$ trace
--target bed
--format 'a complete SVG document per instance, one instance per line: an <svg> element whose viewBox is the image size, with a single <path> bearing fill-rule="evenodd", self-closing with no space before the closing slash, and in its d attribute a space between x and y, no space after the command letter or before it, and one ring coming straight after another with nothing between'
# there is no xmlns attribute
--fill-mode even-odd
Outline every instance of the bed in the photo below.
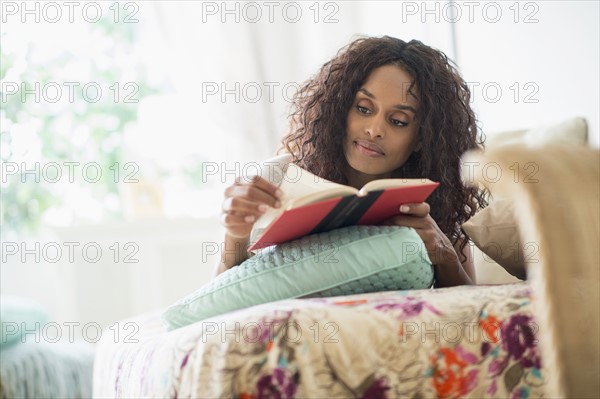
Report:
<svg viewBox="0 0 600 399"><path fill-rule="evenodd" d="M404 291L394 291L326 298L292 299L242 309L167 332L156 312L130 320L140 327L136 342L114 342L103 337L99 344L94 367L94 397L245 398L335 398L578 397L599 397L599 270L599 154L597 150L576 146L550 146L534 149L518 146L507 146L480 154L469 154L469 160L482 163L495 162L504 170L530 173L526 165L537 164L536 184L529 184L508 174L495 182L495 190L515 198L516 215L522 239L539 245L538 261L527 264L527 281L507 284Z"/></svg>
<svg viewBox="0 0 600 399"><path fill-rule="evenodd" d="M432 290L396 291L317 299L298 299L257 306L198 323L167 333L155 314L134 321L142 327L140 343L110 345L110 351L98 351L97 364L113 365L96 370L96 378L105 383L95 391L98 397L263 397L358 398L381 397L462 397L467 395L508 397L513 392L523 392L520 396L539 397L544 391L545 379L536 342L537 327L533 319L530 288L525 282L507 285L462 287Z"/></svg>

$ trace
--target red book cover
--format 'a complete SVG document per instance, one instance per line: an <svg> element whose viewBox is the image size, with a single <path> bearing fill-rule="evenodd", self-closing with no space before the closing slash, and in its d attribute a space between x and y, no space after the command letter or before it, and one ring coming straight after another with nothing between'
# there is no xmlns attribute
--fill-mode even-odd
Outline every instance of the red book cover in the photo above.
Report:
<svg viewBox="0 0 600 399"><path fill-rule="evenodd" d="M376 225L391 217L400 213L399 208L401 204L423 202L435 189L440 184L436 182L428 182L423 184L388 188L369 192L361 196L356 195L340 196L283 211L262 233L255 242L247 250L252 251L299 238L311 234L328 231L340 227L357 224L364 225Z"/></svg>
<svg viewBox="0 0 600 399"><path fill-rule="evenodd" d="M386 189L376 200L371 206L362 216L357 224L364 225L375 225L399 213L399 209L400 205L408 203L418 203L423 202L428 197L440 183L433 183L430 185L425 185L409 187L401 187Z"/></svg>

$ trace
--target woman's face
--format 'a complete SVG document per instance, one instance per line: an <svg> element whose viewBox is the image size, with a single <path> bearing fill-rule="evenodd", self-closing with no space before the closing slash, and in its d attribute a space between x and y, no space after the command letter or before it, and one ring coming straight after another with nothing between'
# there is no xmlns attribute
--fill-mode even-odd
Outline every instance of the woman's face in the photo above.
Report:
<svg viewBox="0 0 600 399"><path fill-rule="evenodd" d="M357 93L355 99L347 117L346 138L344 144L344 151L346 159L350 167L347 177L367 181L382 178L390 177L391 172L402 166L414 150L418 150L420 146L417 135L418 128L415 121L415 114L418 109L418 100L407 92L412 80L409 74L399 67L394 65L386 65L373 70Z"/></svg>

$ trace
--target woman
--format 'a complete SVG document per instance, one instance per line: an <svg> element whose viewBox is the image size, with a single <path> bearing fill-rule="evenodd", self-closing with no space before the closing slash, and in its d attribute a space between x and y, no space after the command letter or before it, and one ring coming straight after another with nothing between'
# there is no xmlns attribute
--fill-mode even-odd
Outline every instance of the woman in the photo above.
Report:
<svg viewBox="0 0 600 399"><path fill-rule="evenodd" d="M397 215L384 223L413 227L422 239L434 267L437 287L475 283L475 273L468 239L460 226L479 209L486 206L485 192L463 185L460 174L460 157L465 151L482 147L483 143L478 141L476 119L470 105L470 92L467 85L444 54L415 40L407 42L387 36L379 38L361 38L347 45L313 77L304 84L294 100L290 132L283 140L283 147L289 154L287 160L325 179L359 188L369 181L384 178L427 178L441 183L426 202L403 205ZM257 177L249 182L238 181L226 189L222 220L226 233L221 261L216 270L217 274L240 263L247 258L246 248L255 220L270 207L278 207L281 193L275 184L262 177Z"/></svg>

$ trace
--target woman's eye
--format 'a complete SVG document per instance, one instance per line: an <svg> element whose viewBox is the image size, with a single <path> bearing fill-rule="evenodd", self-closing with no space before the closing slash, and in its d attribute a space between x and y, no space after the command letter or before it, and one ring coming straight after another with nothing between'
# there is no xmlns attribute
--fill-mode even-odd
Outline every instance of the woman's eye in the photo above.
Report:
<svg viewBox="0 0 600 399"><path fill-rule="evenodd" d="M360 106L361 105L356 105L355 109L356 108L359 112L366 114L369 114L370 112L370 110L368 108Z"/></svg>
<svg viewBox="0 0 600 399"><path fill-rule="evenodd" d="M408 122L405 122L397 119L393 119L391 120L392 124L393 124L397 126L401 126L403 127L408 125Z"/></svg>

